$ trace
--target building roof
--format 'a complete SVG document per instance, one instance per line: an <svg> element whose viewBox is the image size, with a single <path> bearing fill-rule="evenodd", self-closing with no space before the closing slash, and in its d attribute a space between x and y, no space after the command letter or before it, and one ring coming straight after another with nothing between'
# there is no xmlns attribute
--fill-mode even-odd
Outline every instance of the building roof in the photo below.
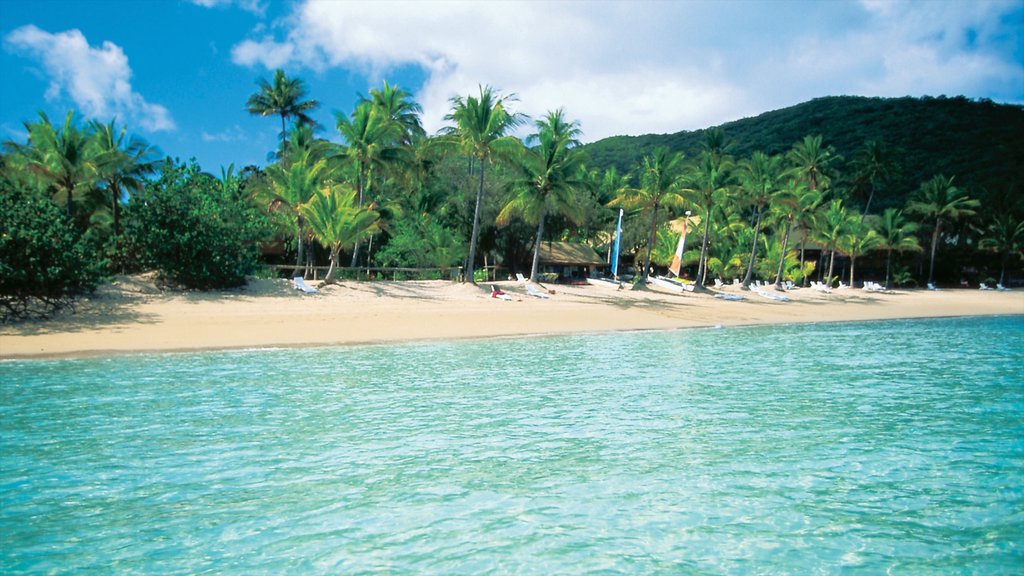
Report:
<svg viewBox="0 0 1024 576"><path fill-rule="evenodd" d="M546 264L569 265L606 265L605 259L600 256L588 245L579 243L561 242L542 242L539 258L540 262Z"/></svg>

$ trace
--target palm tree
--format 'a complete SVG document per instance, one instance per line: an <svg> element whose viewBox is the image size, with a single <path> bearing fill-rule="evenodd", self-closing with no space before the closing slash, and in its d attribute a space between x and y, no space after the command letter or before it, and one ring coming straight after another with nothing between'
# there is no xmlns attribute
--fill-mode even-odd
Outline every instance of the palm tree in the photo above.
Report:
<svg viewBox="0 0 1024 576"><path fill-rule="evenodd" d="M302 100L307 94L306 84L300 78L288 78L282 69L276 69L272 84L261 78L258 82L259 91L248 98L247 105L248 113L265 117L278 114L281 118L281 143L282 149L286 147L288 135L287 123L288 117L295 117L299 125L313 125L317 123L307 114L320 106L316 100Z"/></svg>
<svg viewBox="0 0 1024 576"><path fill-rule="evenodd" d="M273 164L266 169L266 176L256 188L256 199L265 204L270 211L282 210L293 218L297 239L297 260L293 275L300 275L304 261L305 217L302 211L302 206L309 202L325 183L329 182L332 175L332 168L327 158L318 157L313 150L306 150L303 154L299 155L289 164Z"/></svg>
<svg viewBox="0 0 1024 576"><path fill-rule="evenodd" d="M476 197L469 250L464 280L475 283L474 269L479 230L479 223L484 187L484 175L487 164L493 160L511 160L522 152L522 142L507 134L527 120L523 114L510 112L506 107L517 98L513 95L499 96L488 86L479 86L479 97L470 96L464 97L458 96L451 98L452 110L444 119L455 122L455 126L446 128L443 132L453 144L479 163L479 182Z"/></svg>
<svg viewBox="0 0 1024 576"><path fill-rule="evenodd" d="M513 215L521 215L526 222L537 224L530 278L535 280L537 276L541 243L543 236L546 216L554 214L563 215L573 222L578 223L582 220L581 207L575 196L576 191L587 186L581 156L575 147L582 132L577 121L566 122L563 109L557 109L535 123L538 132L528 137L527 144L538 144L524 153L520 163L520 177L510 182L516 193L497 216L498 226L505 226Z"/></svg>
<svg viewBox="0 0 1024 576"><path fill-rule="evenodd" d="M688 197L704 211L704 229L697 275L695 281L696 287L703 287L707 276L707 265L713 207L728 193L728 185L733 164L730 158L721 154L712 149L702 151L695 164L689 168L686 178L691 187L684 190Z"/></svg>
<svg viewBox="0 0 1024 576"><path fill-rule="evenodd" d="M113 120L108 124L93 121L91 126L97 146L97 155L96 164L99 176L109 193L113 222L113 234L117 237L120 233L120 207L124 193L139 193L145 185L145 177L156 170L153 157L155 150L144 141L135 137L126 139L126 127L116 130Z"/></svg>
<svg viewBox="0 0 1024 576"><path fill-rule="evenodd" d="M748 290L753 277L758 239L761 228L762 218L764 210L778 191L777 184L781 168L781 156L769 156L760 151L755 151L750 159L745 160L740 163L739 170L740 189L742 196L738 200L755 207L755 218L750 256L742 287Z"/></svg>
<svg viewBox="0 0 1024 576"><path fill-rule="evenodd" d="M799 192L796 197L797 208L793 225L799 229L800 249L799 266L802 271L805 266L806 246L811 229L814 227L821 204L824 200L824 193L820 190L811 190L806 183L801 181L799 185ZM807 275L805 275L800 284L806 286Z"/></svg>
<svg viewBox="0 0 1024 576"><path fill-rule="evenodd" d="M830 181L828 174L829 165L839 158L831 146L822 147L822 135L808 135L801 141L796 143L786 155L795 172L803 177L808 185L809 190L816 191L827 187Z"/></svg>
<svg viewBox="0 0 1024 576"><path fill-rule="evenodd" d="M826 282L830 284L833 280L835 254L840 244L844 242L844 237L848 235L855 223L859 223L859 217L851 219L851 215L841 200L836 199L831 201L816 221L816 226L813 232L814 237L830 252L829 267Z"/></svg>
<svg viewBox="0 0 1024 576"><path fill-rule="evenodd" d="M892 155L886 145L878 140L867 140L864 144L855 154L853 161L853 166L856 172L856 182L862 185L866 184L869 189L869 194L862 214L862 218L870 212L870 207L878 186L892 179L899 171L899 165L892 159Z"/></svg>
<svg viewBox="0 0 1024 576"><path fill-rule="evenodd" d="M386 117L401 127L400 144L410 145L426 135L420 120L423 108L411 98L411 94L397 86L392 86L386 80L381 90L371 90L369 99L363 98L361 102L368 102L383 112Z"/></svg>
<svg viewBox="0 0 1024 576"><path fill-rule="evenodd" d="M53 193L57 201L65 200L67 216L74 217L74 200L76 191L91 188L97 179L97 147L90 128L80 129L74 119L74 111L68 111L63 127L56 129L47 116L40 111L40 122L25 123L29 141L24 146L9 141L5 146L19 157L28 171L36 175L47 189Z"/></svg>
<svg viewBox="0 0 1024 576"><path fill-rule="evenodd" d="M886 250L886 269L885 288L891 288L891 257L893 252L921 251L922 249L917 238L914 234L919 227L916 223L908 221L904 216L902 210L891 208L884 211L880 218L878 230L882 238L882 245Z"/></svg>
<svg viewBox="0 0 1024 576"><path fill-rule="evenodd" d="M963 217L970 216L976 213L974 209L981 205L978 201L969 197L953 184L954 177L949 177L939 174L922 184L916 197L907 206L907 212L922 215L925 219L934 221L934 226L931 243L928 284L934 283L934 263L943 224L955 221Z"/></svg>
<svg viewBox="0 0 1024 576"><path fill-rule="evenodd" d="M855 266L857 258L869 252L884 246L884 238L861 218L852 218L848 221L846 233L840 237L837 247L842 253L850 257L850 266L849 285L853 288L855 280Z"/></svg>
<svg viewBox="0 0 1024 576"><path fill-rule="evenodd" d="M985 229L985 235L979 243L979 248L996 253L1000 255L1000 269L999 284L1006 282L1006 265L1015 253L1019 259L1024 251L1024 220L1020 220L1018 216L1011 213L1003 213L995 216L993 220Z"/></svg>
<svg viewBox="0 0 1024 576"><path fill-rule="evenodd" d="M610 206L621 206L627 209L636 210L643 216L650 216L649 234L644 261L642 286L646 286L649 275L651 256L655 243L660 208L682 207L684 201L681 191L682 187L683 157L682 153L671 153L667 147L659 147L643 158L639 175L639 188L626 187L619 191L619 195L611 201Z"/></svg>
<svg viewBox="0 0 1024 576"><path fill-rule="evenodd" d="M777 214L784 223L784 231L779 260L778 270L775 282L775 288L781 290L782 286L784 268L791 231L794 223L810 203L811 198L821 198L818 193L809 194L805 184L796 178L789 178L775 198L774 204L777 208ZM801 258L799 264L801 271L803 268L803 249L801 245ZM811 208L812 214L817 205L816 200Z"/></svg>
<svg viewBox="0 0 1024 576"><path fill-rule="evenodd" d="M330 265L323 284L330 284L334 282L334 271L338 265L340 252L343 248L356 246L363 239L381 230L380 215L373 207L361 207L357 205L356 192L354 188L337 185L327 185L307 202L299 207L299 212L305 219L310 230L320 243L328 248L330 253Z"/></svg>

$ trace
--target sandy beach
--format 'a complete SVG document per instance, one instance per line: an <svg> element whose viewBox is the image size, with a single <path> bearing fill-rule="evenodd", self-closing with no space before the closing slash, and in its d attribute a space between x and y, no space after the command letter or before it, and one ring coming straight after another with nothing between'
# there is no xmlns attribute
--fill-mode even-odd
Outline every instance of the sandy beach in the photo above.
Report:
<svg viewBox="0 0 1024 576"><path fill-rule="evenodd" d="M699 293L677 294L656 289L625 291L596 286L548 286L555 292L546 299L533 297L517 282L494 283L513 298L508 302L490 297L490 284L477 286L440 281L392 282L350 282L324 287L316 294L299 293L288 280L254 280L242 289L219 292L180 292L159 290L148 277L121 277L98 290L72 313L68 310L53 318L0 326L0 358L59 358L146 352L162 352L265 347L323 346L435 339L456 339L592 332L677 329L696 327L985 315L1024 314L1024 291L938 290L897 290L880 293L846 288L827 294L806 288L789 291L790 302L777 302L730 285L721 291L743 295L743 301L730 301Z"/></svg>

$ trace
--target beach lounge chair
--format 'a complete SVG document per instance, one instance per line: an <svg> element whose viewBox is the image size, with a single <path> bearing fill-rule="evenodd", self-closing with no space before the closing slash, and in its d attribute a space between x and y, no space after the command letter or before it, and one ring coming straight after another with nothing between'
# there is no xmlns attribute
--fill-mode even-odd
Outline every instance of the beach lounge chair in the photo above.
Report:
<svg viewBox="0 0 1024 576"><path fill-rule="evenodd" d="M927 283L927 289L930 290L936 291L939 290L934 283L929 283L931 282Z"/></svg>
<svg viewBox="0 0 1024 576"><path fill-rule="evenodd" d="M717 298L730 301L740 301L745 299L742 295L729 293L716 293L713 297Z"/></svg>
<svg viewBox="0 0 1024 576"><path fill-rule="evenodd" d="M491 286L492 289L491 296L493 298L504 300L507 301L511 301L512 297L501 290L494 285Z"/></svg>
<svg viewBox="0 0 1024 576"><path fill-rule="evenodd" d="M782 302L786 302L791 301L789 297L783 294L778 294L767 291L760 287L753 287L751 290L760 296L769 299Z"/></svg>
<svg viewBox="0 0 1024 576"><path fill-rule="evenodd" d="M724 284L720 278L716 278L714 279L715 287L721 289L724 285Z"/></svg>
<svg viewBox="0 0 1024 576"><path fill-rule="evenodd" d="M300 276L293 277L293 282L296 289L304 293L309 294L313 294L317 293L317 289L314 288L305 283L304 278Z"/></svg>
<svg viewBox="0 0 1024 576"><path fill-rule="evenodd" d="M985 291L993 290L993 288L988 286L987 285L987 284L983 282L981 283L980 284L979 289Z"/></svg>
<svg viewBox="0 0 1024 576"><path fill-rule="evenodd" d="M527 279L524 277L522 273L516 273L516 277L518 281L519 282L525 284L527 283Z"/></svg>
<svg viewBox="0 0 1024 576"><path fill-rule="evenodd" d="M831 288L827 285L825 283L816 281L812 281L811 286L817 291L824 293L831 293Z"/></svg>
<svg viewBox="0 0 1024 576"><path fill-rule="evenodd" d="M996 289L999 291L1009 291L1010 289L1004 286L1000 283L997 283L996 285Z"/></svg>
<svg viewBox="0 0 1024 576"><path fill-rule="evenodd" d="M845 282L840 281L838 286L837 289L844 289L850 287L844 283Z"/></svg>
<svg viewBox="0 0 1024 576"><path fill-rule="evenodd" d="M539 298L544 299L548 299L549 295L537 289L533 284L527 282L526 288L529 295Z"/></svg>

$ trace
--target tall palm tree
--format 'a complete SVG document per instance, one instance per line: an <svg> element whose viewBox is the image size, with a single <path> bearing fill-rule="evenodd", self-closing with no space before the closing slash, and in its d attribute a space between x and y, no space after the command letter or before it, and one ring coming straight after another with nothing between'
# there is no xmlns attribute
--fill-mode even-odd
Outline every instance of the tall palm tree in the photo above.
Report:
<svg viewBox="0 0 1024 576"><path fill-rule="evenodd" d="M484 175L487 164L494 160L512 160L522 152L522 142L508 134L526 121L525 115L508 111L508 105L517 99L513 94L502 96L495 93L490 86L479 86L479 96L455 97L451 98L452 110L444 119L454 122L455 126L443 129L443 134L464 153L479 164L478 183L466 270L464 281L475 283L474 269L479 230L479 221L484 189Z"/></svg>
<svg viewBox="0 0 1024 576"><path fill-rule="evenodd" d="M386 117L401 127L400 143L409 145L427 135L421 124L422 107L413 99L411 94L396 85L392 86L386 80L380 90L374 89L370 91L370 99L363 98L361 102L368 102L383 112Z"/></svg>
<svg viewBox="0 0 1024 576"><path fill-rule="evenodd" d="M304 81L298 78L288 78L282 69L277 69L274 73L273 84L263 79L258 80L259 91L251 95L247 102L247 109L249 113L263 117L277 115L281 116L281 143L282 149L286 147L288 135L287 122L289 117L294 117L299 125L315 125L316 123L308 113L319 107L319 102L315 100L303 100L308 92Z"/></svg>
<svg viewBox="0 0 1024 576"><path fill-rule="evenodd" d="M906 219L901 210L894 208L887 208L881 216L878 225L878 230L882 240L882 245L886 250L886 269L885 288L891 288L891 258L894 251L899 253L911 251L922 251L918 238L914 234L918 228L917 224Z"/></svg>
<svg viewBox="0 0 1024 576"><path fill-rule="evenodd" d="M796 143L787 154L787 158L795 172L804 178L810 191L815 191L827 187L830 182L829 171L830 165L839 159L834 150L831 146L822 146L822 135L808 135L801 141Z"/></svg>
<svg viewBox="0 0 1024 576"><path fill-rule="evenodd" d="M537 224L530 278L535 280L537 276L541 243L543 236L546 216L554 214L566 216L571 222L578 223L582 220L581 206L574 194L587 185L581 155L575 147L582 132L577 121L566 122L563 109L547 113L545 118L534 123L538 131L527 139L527 143L537 145L524 153L519 165L520 176L510 183L516 193L498 214L497 222L500 227L506 225L513 215L521 215L526 222Z"/></svg>
<svg viewBox="0 0 1024 576"><path fill-rule="evenodd" d="M996 253L1000 255L1000 269L999 284L1006 282L1006 270L1007 264L1015 254L1020 259L1024 254L1024 221L1014 214L1007 212L995 216L984 232L984 236L979 243L979 248Z"/></svg>
<svg viewBox="0 0 1024 576"><path fill-rule="evenodd" d="M780 174L782 158L778 156L769 156L760 151L755 151L750 159L743 160L740 164L738 177L741 184L739 189L741 196L738 200L742 203L752 205L755 209L755 222L753 228L753 236L750 256L742 287L748 290L753 277L757 248L758 238L761 230L762 218L765 207L769 205L773 197L778 191L778 179Z"/></svg>
<svg viewBox="0 0 1024 576"><path fill-rule="evenodd" d="M108 124L93 121L91 125L97 147L97 157L96 162L98 175L108 192L113 221L113 234L117 237L120 233L120 207L125 193L138 193L144 188L146 176L153 173L156 169L154 158L155 150L144 141L136 137L126 138L126 126L117 131L113 120Z"/></svg>
<svg viewBox="0 0 1024 576"><path fill-rule="evenodd" d="M788 178L776 196L773 206L775 213L784 223L784 233L779 258L778 270L775 282L775 288L779 290L783 288L783 275L789 240L793 225L797 218L806 207L809 195L805 184L797 178ZM802 271L803 267L802 253L803 248L801 248L801 258L799 265ZM818 193L814 193L816 198Z"/></svg>
<svg viewBox="0 0 1024 576"><path fill-rule="evenodd" d="M28 142L22 145L11 142L6 143L6 147L18 156L28 171L36 175L47 189L51 191L57 201L64 200L68 217L74 217L75 192L90 188L95 184L97 176L97 147L90 128L81 129L75 121L73 111L68 111L64 123L58 130L44 113L39 113L40 121L33 123L24 123L28 134Z"/></svg>
<svg viewBox="0 0 1024 576"><path fill-rule="evenodd" d="M639 187L624 187L609 205L620 206L630 210L637 210L642 217L650 216L649 234L644 261L642 286L646 286L650 270L651 254L655 244L659 213L662 207L669 208L681 207L684 202L682 192L683 154L670 152L668 148L661 146L643 158L638 177Z"/></svg>
<svg viewBox="0 0 1024 576"><path fill-rule="evenodd" d="M308 150L287 164L276 163L266 168L266 176L256 188L256 199L265 205L271 211L283 211L288 214L295 228L297 240L297 260L293 275L299 275L302 270L305 255L304 250L306 232L305 217L302 211L302 206L309 202L325 183L329 183L332 177L332 166L327 158L317 157L313 150Z"/></svg>
<svg viewBox="0 0 1024 576"><path fill-rule="evenodd" d="M327 185L299 208L299 213L304 217L311 232L323 246L328 247L330 254L330 266L323 282L328 285L334 282L334 272L339 263L340 252L343 248L356 246L363 239L381 230L381 217L372 204L369 208L357 206L356 190L338 185Z"/></svg>
<svg viewBox="0 0 1024 576"><path fill-rule="evenodd" d="M816 225L812 235L830 252L829 265L826 282L830 284L833 279L835 255L845 236L849 234L855 223L859 223L859 218L852 218L848 210L843 204L842 200L836 199L829 203L816 221Z"/></svg>
<svg viewBox="0 0 1024 576"><path fill-rule="evenodd" d="M805 267L805 261L806 247L811 231L815 226L820 207L825 198L822 190L811 190L805 180L799 180L793 183L800 185L800 193L796 196L797 208L793 224L799 232L800 246L799 266L802 271ZM807 285L806 281L809 276L805 275L801 282L803 286Z"/></svg>
<svg viewBox="0 0 1024 576"><path fill-rule="evenodd" d="M857 183L868 187L869 193L862 214L862 218L868 214L875 194L879 185L887 182L899 173L899 164L893 160L893 156L883 141L871 139L866 141L863 145L855 154L853 160L853 166Z"/></svg>
<svg viewBox="0 0 1024 576"><path fill-rule="evenodd" d="M907 212L919 214L926 219L934 222L931 244L928 283L934 283L934 263L943 225L949 222L953 222L964 217L974 215L980 204L977 200L969 197L960 189L954 185L954 177L945 177L941 173L922 184L916 196L907 206Z"/></svg>
<svg viewBox="0 0 1024 576"><path fill-rule="evenodd" d="M708 251L713 210L716 203L724 199L728 192L733 164L730 157L721 154L712 149L708 149L701 152L695 163L691 165L685 177L690 187L684 190L685 195L704 211L704 229L697 275L695 281L696 287L703 287L707 276Z"/></svg>
<svg viewBox="0 0 1024 576"><path fill-rule="evenodd" d="M849 286L853 287L855 280L855 267L857 258L884 246L884 238L862 218L850 218L848 222L845 234L840 237L837 247L841 252L850 258Z"/></svg>

